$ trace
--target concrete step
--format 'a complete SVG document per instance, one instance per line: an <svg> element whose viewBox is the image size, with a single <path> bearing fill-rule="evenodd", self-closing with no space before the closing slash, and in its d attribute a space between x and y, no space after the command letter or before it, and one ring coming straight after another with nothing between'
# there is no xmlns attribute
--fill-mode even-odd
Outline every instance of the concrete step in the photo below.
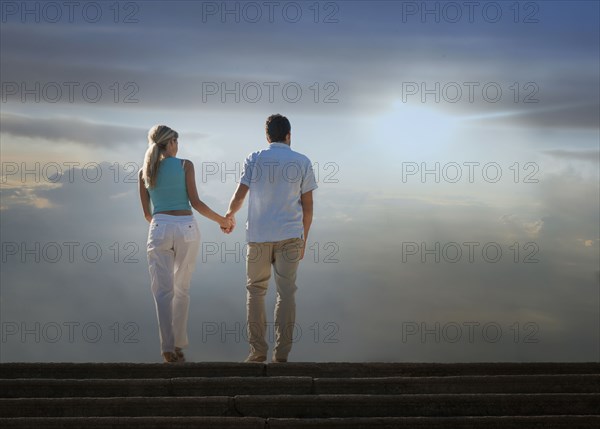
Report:
<svg viewBox="0 0 600 429"><path fill-rule="evenodd" d="M311 363L297 362L274 364L257 364L218 362L203 362L201 363L186 363L170 365L160 364L116 363L0 363L0 379L17 378L54 378L73 379L104 378L113 379L199 377L215 377L306 376L315 378L366 377L418 377L476 375L594 374L600 374L600 362L576 363L530 362L526 363L349 363Z"/></svg>
<svg viewBox="0 0 600 429"><path fill-rule="evenodd" d="M7 398L37 398L84 397L123 397L134 396L153 397L182 396L227 396L261 394L266 395L289 394L311 394L313 390L313 379L309 377L190 377L188 378L158 379L41 379L10 379L0 380L0 397Z"/></svg>
<svg viewBox="0 0 600 429"><path fill-rule="evenodd" d="M115 429L193 429L266 429L266 419L253 417L59 417L55 418L33 417L21 417L19 418L0 418L0 427L4 429L83 429L104 429L108 428Z"/></svg>
<svg viewBox="0 0 600 429"><path fill-rule="evenodd" d="M38 418L34 417L18 418L0 418L0 426L4 429L104 429L108 428L119 429L246 429L379 429L597 429L600 425L600 416L493 416L491 417L396 417L362 418L296 419L241 417L98 417L72 418Z"/></svg>
<svg viewBox="0 0 600 429"><path fill-rule="evenodd" d="M600 374L579 374L577 375L508 375L474 376L418 377L345 378L314 378L314 394L417 394L488 393L600 393Z"/></svg>
<svg viewBox="0 0 600 429"><path fill-rule="evenodd" d="M0 398L37 398L84 397L116 397L139 396L150 397L183 396L217 396L299 394L394 394L473 393L600 393L600 375L594 374L585 375L530 375L419 377L338 378L283 377L197 377L162 379L12 379L0 380Z"/></svg>
<svg viewBox="0 0 600 429"><path fill-rule="evenodd" d="M151 378L202 377L224 377L235 376L242 377L246 376L257 377L266 375L266 365L256 364L217 362L166 364L161 363L151 364L127 363L0 363L0 379L19 378L51 378L74 379L112 379L119 378L124 379Z"/></svg>
<svg viewBox="0 0 600 429"><path fill-rule="evenodd" d="M151 397L99 398L0 398L0 417L129 417L160 416L210 416L298 418L397 417L504 416L581 415L596 415L600 409L600 394L565 393L561 394L484 394L386 395L241 395L233 397L220 396L198 397Z"/></svg>
<svg viewBox="0 0 600 429"><path fill-rule="evenodd" d="M571 429L600 427L600 363L459 363L453 364L419 363L308 363L256 364L210 362L168 365L124 363L110 364L86 363L0 363L0 428L7 428L175 428L248 428L275 429L334 428L489 429Z"/></svg>
<svg viewBox="0 0 600 429"><path fill-rule="evenodd" d="M267 420L269 429L414 429L598 429L600 422L600 416L529 416L523 417L503 416L495 417L404 417L358 418L301 419L287 419L271 418Z"/></svg>
<svg viewBox="0 0 600 429"><path fill-rule="evenodd" d="M225 396L213 396L209 397L157 397L97 398L22 398L0 399L0 417L129 417L164 416L242 416L236 411L234 398Z"/></svg>
<svg viewBox="0 0 600 429"><path fill-rule="evenodd" d="M421 394L409 395L289 395L269 396L259 395L234 397L236 410L243 416L290 418L372 417L392 417L429 416L433 417L452 416L511 416L544 415L596 415L600 409L600 394L569 394L445 394L425 395Z"/></svg>
<svg viewBox="0 0 600 429"><path fill-rule="evenodd" d="M316 363L290 362L292 363L272 364L266 365L266 376L311 376L317 378L350 377L354 378L369 377L421 377L444 376L477 375L525 375L548 374L600 374L600 362L582 363L562 363L544 362L510 363L506 362L492 363Z"/></svg>

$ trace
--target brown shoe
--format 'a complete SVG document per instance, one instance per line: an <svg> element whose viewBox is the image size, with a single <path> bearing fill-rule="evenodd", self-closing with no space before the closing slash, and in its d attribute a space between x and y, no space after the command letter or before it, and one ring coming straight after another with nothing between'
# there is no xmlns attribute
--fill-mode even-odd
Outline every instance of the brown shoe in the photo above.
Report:
<svg viewBox="0 0 600 429"><path fill-rule="evenodd" d="M178 362L184 362L186 361L185 356L182 349L178 347L175 348L175 353L178 359Z"/></svg>
<svg viewBox="0 0 600 429"><path fill-rule="evenodd" d="M163 355L163 359L164 363L175 363L179 362L178 358L176 353L170 352L164 352Z"/></svg>
<svg viewBox="0 0 600 429"><path fill-rule="evenodd" d="M244 363L261 363L266 361L266 356L261 356L249 355L244 361Z"/></svg>

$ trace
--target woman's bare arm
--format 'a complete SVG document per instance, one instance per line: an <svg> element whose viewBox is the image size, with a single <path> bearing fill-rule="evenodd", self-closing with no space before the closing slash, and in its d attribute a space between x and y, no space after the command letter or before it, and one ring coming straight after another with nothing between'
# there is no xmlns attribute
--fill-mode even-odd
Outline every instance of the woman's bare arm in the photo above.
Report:
<svg viewBox="0 0 600 429"><path fill-rule="evenodd" d="M193 163L189 160L185 160L185 177L188 196L191 205L197 212L211 220L215 221L217 223L223 228L231 228L232 221L218 214L208 207L205 203L201 201L198 195L195 178L195 172Z"/></svg>
<svg viewBox="0 0 600 429"><path fill-rule="evenodd" d="M152 216L150 208L150 197L145 185L142 175L142 170L140 170L138 179L139 189L140 198L145 218L148 222L152 222Z"/></svg>

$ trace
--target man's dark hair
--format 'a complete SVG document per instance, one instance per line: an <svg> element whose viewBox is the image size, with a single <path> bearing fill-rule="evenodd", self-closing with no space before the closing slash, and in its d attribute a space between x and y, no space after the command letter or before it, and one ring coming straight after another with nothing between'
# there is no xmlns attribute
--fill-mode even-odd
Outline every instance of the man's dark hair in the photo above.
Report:
<svg viewBox="0 0 600 429"><path fill-rule="evenodd" d="M286 136L291 130L291 126L289 121L286 117L279 114L273 114L267 118L265 129L266 129L266 133L269 138L271 142L281 142L285 141Z"/></svg>

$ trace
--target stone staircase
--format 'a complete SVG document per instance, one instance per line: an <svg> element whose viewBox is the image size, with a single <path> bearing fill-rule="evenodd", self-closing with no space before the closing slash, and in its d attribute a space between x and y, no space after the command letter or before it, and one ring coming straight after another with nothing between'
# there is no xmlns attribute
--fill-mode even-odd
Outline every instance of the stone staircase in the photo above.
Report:
<svg viewBox="0 0 600 429"><path fill-rule="evenodd" d="M527 428L546 429L600 428L600 363L291 363L269 364L216 363L153 364L45 363L2 363L0 367L0 428L87 428L207 428L266 429L335 428L346 429L363 428L460 429L464 428L499 429Z"/></svg>

